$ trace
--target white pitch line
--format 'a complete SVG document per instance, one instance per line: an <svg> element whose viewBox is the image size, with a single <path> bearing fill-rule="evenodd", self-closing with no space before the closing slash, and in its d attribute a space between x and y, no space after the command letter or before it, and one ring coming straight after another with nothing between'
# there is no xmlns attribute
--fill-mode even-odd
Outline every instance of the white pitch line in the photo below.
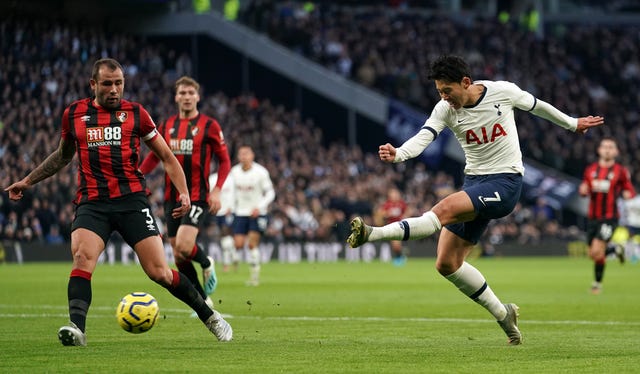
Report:
<svg viewBox="0 0 640 374"><path fill-rule="evenodd" d="M411 318L402 317L398 318L380 317L289 317L267 317L245 316L236 316L230 318L247 319L282 320L319 321L344 321L399 322L416 322L431 323L448 322L475 323L495 323L495 321L488 319L441 318L423 318L419 317ZM640 326L640 321L596 321L580 320L576 321L570 320L560 320L556 321L550 320L524 320L520 319L519 323L531 324L554 325L567 325L571 324L578 325L613 325Z"/></svg>
<svg viewBox="0 0 640 374"><path fill-rule="evenodd" d="M223 318L234 319L268 320L289 321L343 321L347 322L351 321L370 322L405 322L428 323L449 323L453 322L462 323L494 323L495 321L488 319L446 318L408 317L329 317L307 316L272 316L264 317L260 316L236 315L223 314ZM548 325L591 325L596 326L600 325L611 326L640 326L640 321L606 321L584 320L533 320L521 319L519 323L527 325L529 324ZM47 318L51 317L60 318L68 318L68 313L40 313L35 310L67 310L67 306L41 305L39 306L18 306L22 309L30 309L35 311L32 313L0 313L0 318ZM100 312L113 310L114 308L103 306L92 306L90 311L98 311L99 313L89 313L90 318L112 318L113 315L101 313ZM185 309L171 308L161 309L161 313L167 313L190 314L191 310ZM0 309L4 309L8 308L15 309L17 305L0 304Z"/></svg>

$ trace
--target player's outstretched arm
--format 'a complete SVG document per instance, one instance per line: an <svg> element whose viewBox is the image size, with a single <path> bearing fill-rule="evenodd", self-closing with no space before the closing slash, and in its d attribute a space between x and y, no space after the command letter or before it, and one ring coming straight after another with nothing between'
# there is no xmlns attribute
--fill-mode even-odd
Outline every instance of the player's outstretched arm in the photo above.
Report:
<svg viewBox="0 0 640 374"><path fill-rule="evenodd" d="M604 118L600 116L588 116L586 117L582 117L578 118L578 123L576 129L576 133L585 134L590 128L600 126L604 124Z"/></svg>
<svg viewBox="0 0 640 374"><path fill-rule="evenodd" d="M163 163L165 171L169 176L173 184L179 192L180 206L173 210L172 215L175 218L181 217L187 214L191 207L189 192L184 172L179 162L175 156L171 151L163 138L159 136L156 136L146 142L149 147L154 153Z"/></svg>
<svg viewBox="0 0 640 374"><path fill-rule="evenodd" d="M9 193L9 198L12 200L20 200L23 196L23 191L35 184L53 175L70 163L75 153L75 144L61 139L58 148L51 154L27 176L21 180L4 189Z"/></svg>

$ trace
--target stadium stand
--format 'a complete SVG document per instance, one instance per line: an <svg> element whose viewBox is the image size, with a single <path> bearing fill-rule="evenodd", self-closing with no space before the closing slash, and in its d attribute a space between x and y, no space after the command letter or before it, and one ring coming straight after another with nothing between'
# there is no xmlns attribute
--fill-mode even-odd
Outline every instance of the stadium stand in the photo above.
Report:
<svg viewBox="0 0 640 374"><path fill-rule="evenodd" d="M125 35L108 35L97 30L82 30L70 23L43 20L3 19L0 24L1 36L5 41L0 60L2 67L0 86L4 104L0 110L1 125L0 130L2 182L5 186L40 163L58 144L61 112L67 103L90 94L83 78L89 76L88 65L81 63L112 54L124 62L127 78L127 98L146 104L157 123L173 112L172 83L179 75L190 73L191 60L185 55L178 56L173 52ZM426 172L421 169L406 168L403 174L378 162L374 156L343 144L322 145L322 130L309 119L302 119L297 112L249 95L229 97L221 92L203 97L201 109L219 119L223 126L232 151L235 143L248 142L254 145L258 158L275 176L278 199L274 207L273 225L283 225L279 232L270 231L286 240L337 240L344 236L347 221L352 214L370 214L373 205L385 195L384 186L390 183L405 183L416 192L411 205L433 202L436 197L424 197ZM54 224L66 240L73 213L72 199L75 187L75 164L65 171L39 184L20 203L2 202L2 239L25 241L46 241ZM158 170L149 180L150 191L159 191L163 183ZM161 218L161 195L154 194L152 198L157 208L156 213Z"/></svg>
<svg viewBox="0 0 640 374"><path fill-rule="evenodd" d="M638 31L630 26L601 30L577 26L570 34L558 27L543 40L513 24L502 24L492 19L459 20L407 14L382 8L316 8L314 12L282 11L282 7L293 2L282 2L261 15L246 11L241 19L291 48L364 85L423 108L429 108L437 99L430 83L424 79L425 65L439 51L450 50L447 40L439 35L454 34L463 42L453 45L453 51L473 58L476 78L509 79L569 112L595 111L608 119L607 133L628 141L621 145L624 163L631 166L636 184L640 179L640 172L632 167L630 161L636 158L640 133L635 125L637 113L615 109L632 105L633 96L620 94L619 84L631 84L640 78L638 59L632 57L638 43L630 36ZM247 94L230 96L222 92L206 93L201 102L201 110L219 119L231 147L242 142L253 143L258 159L270 170L276 182L277 195L269 235L280 241L343 241L350 215L357 214L370 215L386 194L386 186L393 183L401 187L414 214L428 209L444 191L456 188L453 176L425 169L418 161L390 167L378 161L376 155L340 142L324 143L322 125L266 98ZM60 113L71 100L88 95L86 63L106 54L122 60L127 71L127 98L146 104L157 123L173 112L172 82L182 74L192 74L195 69L191 56L141 38L84 27L72 22L43 19L4 17L0 19L1 54L0 59L0 92L3 98L0 108L0 178L5 186L35 166L58 144ZM60 240L50 232L58 230L66 240L73 213L72 199L75 186L74 166L37 186L21 203L1 202L0 233L2 240L37 241ZM520 120L523 148L527 156L575 176L581 172L581 166L592 161L595 135L570 144L556 129L523 116ZM582 234L574 227L559 226L557 212L541 216L536 206L525 204L510 216L493 224L483 242L489 254L494 246L509 240L533 244L546 234L571 239ZM595 38L617 47L608 49L609 59L592 59L600 52L587 48ZM162 183L159 171L149 179L150 191L158 191ZM161 217L161 195L152 195L157 217ZM491 51L491 60L479 51ZM414 56L407 51L425 51ZM552 68L544 61L555 61ZM422 24L430 24L429 33ZM413 35L410 40L399 35ZM511 53L515 45L519 54Z"/></svg>
<svg viewBox="0 0 640 374"><path fill-rule="evenodd" d="M309 13L303 2L285 1L266 2L254 1L246 9L241 19L249 26L268 35L272 39L346 77L366 86L429 111L439 98L426 77L429 61L441 53L462 54L472 63L474 79L510 80L568 113L595 113L606 117L607 127L585 138L585 142L575 142L564 134L562 129L530 116L518 116L524 156L579 178L585 166L594 160L595 140L602 134L629 140L621 146L621 163L631 166L635 184L640 183L640 169L632 168L632 160L639 157L636 102L635 96L627 94L626 89L640 80L640 63L637 56L638 42L636 36L640 30L636 25L609 25L605 28L563 23L546 24L544 38L522 26L518 20L502 23L497 18L473 14L453 16L421 12L419 8L329 5L321 2Z"/></svg>

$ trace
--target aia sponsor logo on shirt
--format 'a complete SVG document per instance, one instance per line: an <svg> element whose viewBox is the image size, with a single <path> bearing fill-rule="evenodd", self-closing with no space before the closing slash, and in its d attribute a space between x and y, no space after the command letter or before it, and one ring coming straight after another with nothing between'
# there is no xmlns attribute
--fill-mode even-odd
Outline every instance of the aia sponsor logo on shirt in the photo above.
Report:
<svg viewBox="0 0 640 374"><path fill-rule="evenodd" d="M500 123L495 123L489 130L485 127L481 128L479 133L474 132L472 128L466 131L466 143L468 144L473 143L479 145L489 143L493 143L497 139L504 136L507 136L507 133Z"/></svg>

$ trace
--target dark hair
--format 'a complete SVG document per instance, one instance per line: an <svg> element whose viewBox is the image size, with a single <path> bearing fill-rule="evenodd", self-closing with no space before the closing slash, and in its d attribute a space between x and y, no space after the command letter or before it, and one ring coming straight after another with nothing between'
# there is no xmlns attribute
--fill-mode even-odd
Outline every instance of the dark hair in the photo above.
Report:
<svg viewBox="0 0 640 374"><path fill-rule="evenodd" d="M470 69L467 63L461 57L452 55L443 55L436 59L430 66L430 74L428 75L428 79L435 80L440 80L449 83L456 83L461 82L464 77L468 77L471 78Z"/></svg>
<svg viewBox="0 0 640 374"><path fill-rule="evenodd" d="M92 79L96 81L98 80L99 70L104 64L106 66L113 71L120 69L123 73L124 75L124 70L121 65L117 60L110 58L104 58L96 61L93 66L92 73Z"/></svg>

